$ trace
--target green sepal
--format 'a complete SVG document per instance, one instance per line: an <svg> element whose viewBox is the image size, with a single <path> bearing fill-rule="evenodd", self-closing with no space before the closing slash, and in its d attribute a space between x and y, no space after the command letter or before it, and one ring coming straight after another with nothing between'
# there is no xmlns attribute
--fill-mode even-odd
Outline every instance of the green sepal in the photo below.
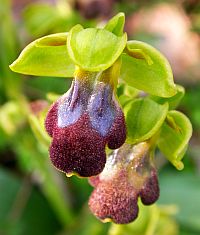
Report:
<svg viewBox="0 0 200 235"><path fill-rule="evenodd" d="M105 29L101 29L91 28L83 29L82 25L75 25L71 30L68 37L67 44L68 52L70 57L76 65L85 70L94 72L97 71L105 70L111 66L119 57L123 51L127 42L127 38L126 33L119 37Z"/></svg>
<svg viewBox="0 0 200 235"><path fill-rule="evenodd" d="M181 160L182 160L183 157L187 149L188 143L191 137L192 133L192 126L188 118L182 113L178 111L169 111L166 120L163 124L158 141L158 147L160 150L165 156L178 170L182 170L184 166Z"/></svg>
<svg viewBox="0 0 200 235"><path fill-rule="evenodd" d="M110 20L108 22L105 26L104 29L105 29L111 32L117 36L121 36L123 35L123 31L125 22L125 17L124 13L121 12L119 13Z"/></svg>
<svg viewBox="0 0 200 235"><path fill-rule="evenodd" d="M176 95L176 87L173 80L173 76L171 68L166 58L157 50L151 46L143 42L137 41L128 41L126 49L122 55L122 59L121 78L129 85L134 87L138 89L157 96L164 97L170 97Z"/></svg>
<svg viewBox="0 0 200 235"><path fill-rule="evenodd" d="M124 111L126 120L127 130L128 133L126 142L134 144L151 138L159 129L162 125L166 117L168 110L168 103L163 104L159 104L148 98L141 98L137 99L133 100L135 101L130 102L125 106Z"/></svg>
<svg viewBox="0 0 200 235"><path fill-rule="evenodd" d="M169 104L169 110L176 109L180 103L183 97L184 97L185 91L184 87L179 85L176 85L177 92L174 96L167 98L160 97L156 96L151 96L151 100L152 99L158 103L162 104L166 102L170 103Z"/></svg>
<svg viewBox="0 0 200 235"><path fill-rule="evenodd" d="M68 77L73 77L75 67L69 56L66 48L66 44L68 35L67 33L58 33L54 34L40 38L27 45L16 60L9 66L12 71L24 74L40 76L45 76Z"/></svg>

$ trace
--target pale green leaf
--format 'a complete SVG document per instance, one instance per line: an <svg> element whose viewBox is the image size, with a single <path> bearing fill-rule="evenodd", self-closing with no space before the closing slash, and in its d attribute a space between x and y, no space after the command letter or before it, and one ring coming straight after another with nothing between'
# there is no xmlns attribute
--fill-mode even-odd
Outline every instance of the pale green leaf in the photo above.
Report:
<svg viewBox="0 0 200 235"><path fill-rule="evenodd" d="M98 71L105 70L111 66L118 58L121 54L124 49L126 44L127 38L126 34L123 34L123 36L119 37L105 29L100 29L90 28L84 29L81 25L77 25L72 28L69 34L67 42L67 46L69 54L74 63L83 69L89 71Z"/></svg>
<svg viewBox="0 0 200 235"><path fill-rule="evenodd" d="M158 140L158 146L161 151L170 162L179 170L183 169L184 165L181 161L184 155L188 145L188 143L191 137L192 133L192 126L189 120L183 113L176 111L169 111L167 118L162 127L159 139Z"/></svg>
<svg viewBox="0 0 200 235"><path fill-rule="evenodd" d="M129 85L134 87L138 89L157 96L164 97L170 97L176 95L176 87L173 81L173 76L171 68L166 58L157 50L151 46L143 42L137 41L129 41L126 48L125 53L122 54L122 59L121 78Z"/></svg>
<svg viewBox="0 0 200 235"><path fill-rule="evenodd" d="M162 105L157 103L150 99L146 98L141 98L128 103L124 108L126 120L127 129L128 133L127 140L128 143L135 143L143 141L148 139L152 137L159 129L163 123L166 117L168 110L168 103L166 103Z"/></svg>
<svg viewBox="0 0 200 235"><path fill-rule="evenodd" d="M19 56L16 61L14 61L10 66L12 71L24 74L42 76L70 77L72 77L75 69L74 63L70 60L67 50L66 46L67 38L68 33L57 33L59 34L54 34L38 39L34 41L24 48L24 49Z"/></svg>

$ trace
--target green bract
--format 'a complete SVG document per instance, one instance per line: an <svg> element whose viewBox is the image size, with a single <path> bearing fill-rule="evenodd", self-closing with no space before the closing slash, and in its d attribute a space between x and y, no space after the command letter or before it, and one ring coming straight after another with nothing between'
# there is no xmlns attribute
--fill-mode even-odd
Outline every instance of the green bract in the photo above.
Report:
<svg viewBox="0 0 200 235"><path fill-rule="evenodd" d="M68 77L72 77L74 73L75 67L71 61L69 57L68 53L66 49L67 33L59 33L57 34L53 34L36 40L29 44L22 52L16 61L13 62L10 66L11 70L19 73L32 75L45 76Z"/></svg>
<svg viewBox="0 0 200 235"><path fill-rule="evenodd" d="M173 76L171 68L166 58L157 50L151 46L143 42L137 41L128 41L126 49L127 54L123 53L122 56L122 60L121 77L127 84L136 88L157 96L164 97L170 97L176 94L176 87L173 81Z"/></svg>
<svg viewBox="0 0 200 235"><path fill-rule="evenodd" d="M128 132L127 142L132 143L137 143L148 139L152 137L159 129L163 123L166 117L168 110L168 103L166 103L162 105L155 102L150 99L146 98L139 98L141 99L136 99L125 106L125 113L126 121Z"/></svg>
<svg viewBox="0 0 200 235"><path fill-rule="evenodd" d="M83 29L81 25L77 25L71 29L68 39L67 43L67 47L70 57L76 65L80 66L83 69L89 71L99 71L104 70L111 66L117 59L121 54L125 47L126 46L127 38L126 34L120 37L119 37L105 29L97 29L93 28Z"/></svg>
<svg viewBox="0 0 200 235"><path fill-rule="evenodd" d="M183 169L184 165L181 161L185 153L190 137L191 139L192 132L192 128L191 124L189 120L185 115L180 112L173 110L174 111L169 111L167 118L162 127L161 130L160 136L158 142L158 146L161 151L165 156L176 168L180 170Z"/></svg>

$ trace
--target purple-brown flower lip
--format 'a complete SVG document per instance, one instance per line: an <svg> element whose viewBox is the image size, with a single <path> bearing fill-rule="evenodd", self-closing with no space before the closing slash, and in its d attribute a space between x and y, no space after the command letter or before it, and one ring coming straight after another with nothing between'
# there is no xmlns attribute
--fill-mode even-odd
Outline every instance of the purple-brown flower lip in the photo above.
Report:
<svg viewBox="0 0 200 235"><path fill-rule="evenodd" d="M116 150L108 157L105 168L101 174L90 178L89 181L94 188L95 188L90 197L89 202L89 207L93 214L104 222L111 221L118 224L126 224L136 219L138 214L138 206L137 204L139 196L145 205L149 205L155 202L159 196L159 189L156 170L149 156L149 145L146 143L142 143L133 147L125 143L120 149Z"/></svg>
<svg viewBox="0 0 200 235"><path fill-rule="evenodd" d="M110 180L106 180L100 181L92 193L89 200L89 206L93 214L104 222L109 222L111 221L118 224L124 224L129 223L137 217L138 213L137 199L138 197L137 193L132 186L128 183L126 174L121 174L116 176Z"/></svg>
<svg viewBox="0 0 200 235"><path fill-rule="evenodd" d="M53 105L49 111L46 118L45 125L47 131L53 138L49 151L51 160L54 166L68 175L75 174L84 177L86 177L99 174L103 169L106 162L106 157L105 150L106 144L111 149L119 148L124 143L126 136L126 132L124 116L122 111L115 99L112 88L109 84L102 82L97 82L96 84L86 81L83 82L77 79L75 79L70 90L57 101Z"/></svg>

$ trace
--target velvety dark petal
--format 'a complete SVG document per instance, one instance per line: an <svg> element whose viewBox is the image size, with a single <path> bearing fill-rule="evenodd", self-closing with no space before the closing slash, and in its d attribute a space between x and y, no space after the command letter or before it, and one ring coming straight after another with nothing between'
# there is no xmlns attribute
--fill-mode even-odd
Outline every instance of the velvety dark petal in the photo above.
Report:
<svg viewBox="0 0 200 235"><path fill-rule="evenodd" d="M150 146L148 142L143 142L136 145L125 144L120 148L112 152L108 157L104 170L97 177L91 177L89 181L95 188L89 200L89 206L93 214L102 220L108 221L110 220L116 223L121 224L129 223L137 217L138 211L137 200L140 195L142 201L145 205L149 205L155 202L159 196L159 188L156 169L154 168L152 159L150 157L149 150Z"/></svg>
<svg viewBox="0 0 200 235"><path fill-rule="evenodd" d="M56 101L51 107L48 112L45 120L45 128L48 134L52 137L53 135L53 131L56 125L57 119L57 113L58 107L57 109L58 104Z"/></svg>
<svg viewBox="0 0 200 235"><path fill-rule="evenodd" d="M89 205L90 209L95 216L102 220L111 220L115 223L120 224L124 224L129 223L136 218L138 214L138 210L137 199L138 197L134 190L134 188L130 186L126 180L122 177L111 181L103 181L99 183L97 187L93 192L90 197L89 201Z"/></svg>
<svg viewBox="0 0 200 235"><path fill-rule="evenodd" d="M55 167L69 175L74 173L84 177L88 177L99 174L103 170L106 160L105 148L106 144L113 148L118 148L124 143L126 136L126 131L124 117L122 112L113 95L113 89L110 84L99 81L94 82L88 78L84 80L75 79L69 91L62 96L51 108L47 115L45 123L46 130L53 139L50 148L50 157Z"/></svg>
<svg viewBox="0 0 200 235"><path fill-rule="evenodd" d="M159 196L159 185L157 175L157 173L155 169L152 169L150 177L147 180L145 184L142 188L140 192L140 196L143 204L148 205L152 204L158 200Z"/></svg>
<svg viewBox="0 0 200 235"><path fill-rule="evenodd" d="M109 134L107 138L108 142L108 147L111 149L116 149L123 145L126 139L126 128L124 115L120 108L119 110L118 108L118 112L116 117L109 132Z"/></svg>
<svg viewBox="0 0 200 235"><path fill-rule="evenodd" d="M64 172L68 174L76 173L77 174L84 177L88 177L99 174L103 169L106 161L105 146L105 141L95 130L91 128L88 116L83 114L80 119L74 124L64 128L58 128L58 127L54 129L53 140L50 149L50 157L55 167Z"/></svg>

